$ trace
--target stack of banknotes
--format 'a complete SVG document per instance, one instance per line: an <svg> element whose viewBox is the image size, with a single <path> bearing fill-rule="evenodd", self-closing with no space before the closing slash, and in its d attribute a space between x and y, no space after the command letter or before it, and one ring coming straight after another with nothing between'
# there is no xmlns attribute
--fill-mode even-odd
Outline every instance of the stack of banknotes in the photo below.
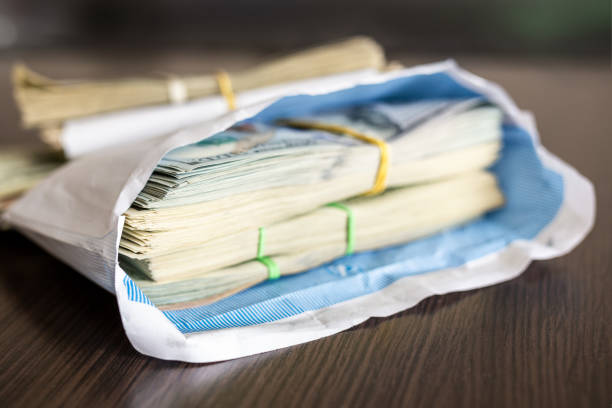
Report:
<svg viewBox="0 0 612 408"><path fill-rule="evenodd" d="M174 310L209 304L266 281L301 272L351 254L406 243L470 221L503 205L504 199L493 174L487 171L501 152L502 112L480 98L468 99L435 99L405 103L373 103L340 109L318 111L311 116L282 118L271 123L253 119L244 121L197 143L172 150L161 160L125 215L118 262L159 309ZM66 141L68 128L81 126L79 155L98 149L168 133L227 111L228 107L218 94L221 87L218 76L208 75L181 78L178 95L168 79L136 79L111 82L51 81L20 66L15 71L15 92L25 126L38 127L47 142L71 155ZM239 106L258 102L257 88L279 84L274 92L267 88L266 97L288 95L291 82L314 78L336 81L336 76L367 69L378 71L387 67L381 47L369 38L355 38L336 44L316 48L231 75ZM62 163L58 156L25 153L0 156L0 174L7 174L0 183L0 210ZM206 104L189 106L190 100L199 98ZM105 137L92 138L92 129Z"/></svg>
<svg viewBox="0 0 612 408"><path fill-rule="evenodd" d="M348 254L404 243L471 220L503 204L503 197L492 174L484 170L496 160L500 151L502 114L498 109L477 99L469 100L434 100L402 104L375 104L319 113L311 117L286 118L273 124L246 122L197 143L171 151L161 161L125 216L125 223L120 245L120 263L154 304L163 309L180 309L214 302L271 278L302 272ZM367 194L375 183L381 164L381 152L379 147L334 130L323 130L320 124L356 131L386 142L389 149L388 173L385 178L386 190L375 195Z"/></svg>
<svg viewBox="0 0 612 408"><path fill-rule="evenodd" d="M218 79L214 73L184 76L149 75L141 78L127 78L112 80L53 80L33 71L21 64L16 64L13 71L14 94L24 127L39 129L42 140L48 145L47 149L35 147L2 148L0 155L0 213L22 194L60 165L66 158L73 158L112 146L167 134L227 112L225 101L210 105L216 99L220 99ZM252 103L258 100L257 90L275 85L279 94L285 92L290 83L328 76L333 82L335 74L343 76L353 72L358 76L367 69L376 72L387 67L382 47L369 37L354 37L345 40L310 48L265 62L240 72L231 72L231 82L239 102L243 102L244 91L253 90L255 94L246 99ZM197 105L188 105L193 99Z"/></svg>
<svg viewBox="0 0 612 408"><path fill-rule="evenodd" d="M221 113L217 108L225 109L224 102L216 106L205 103L206 98L214 100L219 94L219 74L211 73L182 76L174 75L149 75L141 77L112 80L54 80L37 73L18 63L13 70L14 95L25 127L39 129L43 141L57 149L64 149L69 157L74 157L104 147L132 140L137 136L141 138L153 137L176 130ZM355 37L349 39L307 49L265 62L242 71L230 73L232 89L238 96L238 105L242 102L241 96L244 92L283 84L285 89L287 84L314 78L330 77L336 75L388 69L382 47L369 37ZM163 120L147 125L151 120L145 107L162 107L166 105L169 109L154 110L152 116ZM194 106L195 112L182 108L192 101L200 101L204 106Z"/></svg>

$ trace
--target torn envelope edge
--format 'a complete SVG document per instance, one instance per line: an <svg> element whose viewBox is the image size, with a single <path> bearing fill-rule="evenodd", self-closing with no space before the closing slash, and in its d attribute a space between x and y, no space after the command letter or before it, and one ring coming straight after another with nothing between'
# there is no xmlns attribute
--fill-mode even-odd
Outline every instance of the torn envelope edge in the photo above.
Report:
<svg viewBox="0 0 612 408"><path fill-rule="evenodd" d="M458 267L402 278L380 291L314 311L264 324L188 334L183 334L156 308L149 304L129 300L123 272L117 262L117 250L123 222L121 215L129 206L147 180L158 160L170 149L202 139L226 128L233 123L256 114L276 99L233 112L206 125L206 130L178 132L154 146L156 160L147 155L132 172L121 190L113 208L114 226L103 238L89 238L75 232L75 225L71 225L73 231L55 230L47 224L29 224L38 231L30 231L27 224L28 206L11 208L7 217L10 222L52 253L107 289L115 290L125 331L133 346L142 353L160 358L196 362L208 362L224 360L259 353L309 341L336 333L376 316L387 316L413 306L430 295L477 288L497 283L515 277L524 270L532 259L546 259L567 253L584 238L593 225L595 213L594 189L589 181L540 146L534 123L530 115L520 111L500 87L460 69L451 60L382 75L374 81L366 81L324 89L309 89L308 94L326 93L356 85L382 82L399 77L422 74L445 73L460 84L481 94L503 109L511 121L527 130L534 139L538 155L545 166L563 175L565 195L562 206L552 222L531 241L516 241L502 250ZM37 196L29 200L41 203ZM147 152L154 147L147 145ZM51 188L53 183L44 182Z"/></svg>

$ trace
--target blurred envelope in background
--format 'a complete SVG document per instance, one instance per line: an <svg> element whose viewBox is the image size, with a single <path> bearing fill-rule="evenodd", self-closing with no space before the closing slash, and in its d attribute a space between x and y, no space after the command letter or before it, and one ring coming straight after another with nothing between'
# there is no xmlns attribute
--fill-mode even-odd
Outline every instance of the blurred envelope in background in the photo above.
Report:
<svg viewBox="0 0 612 408"><path fill-rule="evenodd" d="M14 94L25 126L39 128L43 140L57 149L63 149L69 159L106 147L158 136L205 121L235 108L249 105L263 99L290 93L294 90L308 89L314 77L318 85L368 77L384 69L393 69L393 66L387 66L383 48L370 37L358 36L310 48L258 64L245 70L229 74L224 71L206 74L159 77L122 78L110 80L53 80L33 71L22 64L16 64L13 69Z"/></svg>
<svg viewBox="0 0 612 408"><path fill-rule="evenodd" d="M186 127L193 126L228 112L227 102L223 96L217 95L203 98L179 104L137 108L67 120L59 132L59 143L68 158L74 158L103 148L165 135ZM236 101L237 107L244 107L270 98L274 98L314 86L318 87L335 84L349 83L374 77L379 72L373 69L369 69L319 78L300 81L257 89L237 94Z"/></svg>

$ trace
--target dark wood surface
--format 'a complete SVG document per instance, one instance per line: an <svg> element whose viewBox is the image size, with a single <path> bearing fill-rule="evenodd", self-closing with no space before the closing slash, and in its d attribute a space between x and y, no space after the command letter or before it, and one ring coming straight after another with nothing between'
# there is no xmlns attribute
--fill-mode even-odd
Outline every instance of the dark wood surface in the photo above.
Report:
<svg viewBox="0 0 612 408"><path fill-rule="evenodd" d="M472 58L458 60L470 70L502 84L514 97L520 106L535 112L544 144L592 180L597 188L598 214L595 228L583 243L570 254L554 260L533 263L521 277L492 287L426 299L414 308L385 319L372 319L343 333L306 344L226 362L199 365L157 360L141 355L132 348L124 334L114 298L15 232L0 232L0 406L361 406L612 407L612 183L612 77L608 60L587 62ZM244 66L259 56L222 54L215 58L175 56L126 58L48 52L24 57L49 74L64 75L134 73L156 69L183 72L223 65L230 68ZM0 144L34 141L33 133L20 130L6 79L12 56L0 58ZM427 62L433 58L398 57L406 63Z"/></svg>

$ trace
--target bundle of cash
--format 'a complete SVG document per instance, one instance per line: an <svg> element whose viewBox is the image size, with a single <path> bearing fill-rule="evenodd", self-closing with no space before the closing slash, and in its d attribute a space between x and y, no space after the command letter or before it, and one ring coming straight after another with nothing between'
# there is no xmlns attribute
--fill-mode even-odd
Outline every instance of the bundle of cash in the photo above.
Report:
<svg viewBox="0 0 612 408"><path fill-rule="evenodd" d="M318 113L310 117L289 118L273 123L245 122L202 141L170 152L161 161L125 216L125 223L120 245L120 263L155 304L163 308L174 309L209 303L236 293L271 277L271 263L261 261L265 241L265 259L273 259L274 274L283 275L301 272L352 252L400 244L473 219L503 204L503 198L493 176L483 171L497 159L501 144L502 112L478 99L464 100L431 100L409 103L378 103ZM331 125L384 140L390 155L385 179L387 191L382 194L365 196L377 179L382 157L380 148L336 131L327 130L319 124Z"/></svg>
<svg viewBox="0 0 612 408"><path fill-rule="evenodd" d="M181 113L176 117L175 111L166 116L153 113L161 119L151 125L136 108L131 112L126 108L168 104L173 84L180 83L184 90L183 99L187 101L219 93L219 84L215 75L162 78L138 78L107 81L51 80L28 69L23 64L17 64L13 71L14 93L26 127L39 127L43 141L53 149L27 148L5 148L0 154L0 213L24 192L33 186L64 161L64 154L49 151L64 149L65 156L71 158L106 147L172 132L189 125L195 120L206 119L199 108L193 118ZM347 40L298 52L231 75L234 91L244 91L275 84L285 84L291 81L362 70L378 70L386 66L382 48L372 39L365 37L355 37ZM74 142L67 142L62 129L67 121L85 116L93 118L89 126L77 133L77 149ZM114 117L104 117L104 111L118 115L120 123L116 123ZM225 111L204 110L214 116ZM89 138L92 133L92 128L99 132Z"/></svg>
<svg viewBox="0 0 612 408"><path fill-rule="evenodd" d="M407 242L471 220L503 204L503 198L492 175L482 171L474 171L437 182L389 190L377 198L357 198L337 204L350 209L354 222L353 251L364 251ZM122 256L124 266L146 295L161 309L178 309L211 303L269 279L269 271L265 265L255 259L260 238L256 232L247 230L210 241L200 247L166 254L143 262ZM331 205L322 207L305 214L266 227L266 250L274 259L282 275L298 273L345 255L347 246L347 213ZM158 281L150 280L149 275L162 274Z"/></svg>
<svg viewBox="0 0 612 408"><path fill-rule="evenodd" d="M50 79L34 72L19 63L13 70L14 95L22 115L22 121L26 127L36 127L40 129L44 141L55 147L61 147L62 126L67 120L145 106L181 103L220 93L219 76L214 74L205 75L133 78L105 81L68 80L60 81ZM305 79L368 69L380 70L386 65L382 48L372 39L365 37L356 37L347 40L306 50L256 66L243 72L230 73L232 90L238 92Z"/></svg>

